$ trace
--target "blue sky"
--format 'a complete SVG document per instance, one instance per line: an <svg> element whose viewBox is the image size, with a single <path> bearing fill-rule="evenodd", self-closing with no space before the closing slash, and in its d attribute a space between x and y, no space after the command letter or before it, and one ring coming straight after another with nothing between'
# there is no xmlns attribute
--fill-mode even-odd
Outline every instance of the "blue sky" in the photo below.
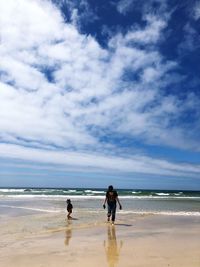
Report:
<svg viewBox="0 0 200 267"><path fill-rule="evenodd" d="M110 183L119 188L142 188L200 190L200 44L200 1L183 1L151 0L147 1L125 0L116 1L78 0L9 0L0 2L1 27L0 32L0 159L0 186L63 187L106 187Z"/></svg>

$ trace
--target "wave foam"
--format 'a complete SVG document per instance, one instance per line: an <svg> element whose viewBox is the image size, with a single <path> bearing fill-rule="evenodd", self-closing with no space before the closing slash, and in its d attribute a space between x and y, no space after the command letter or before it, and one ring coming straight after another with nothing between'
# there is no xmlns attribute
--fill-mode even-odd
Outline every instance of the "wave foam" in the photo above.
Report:
<svg viewBox="0 0 200 267"><path fill-rule="evenodd" d="M176 216L200 216L200 212L195 212L179 211L119 211L120 214L132 214L149 215L159 215Z"/></svg>

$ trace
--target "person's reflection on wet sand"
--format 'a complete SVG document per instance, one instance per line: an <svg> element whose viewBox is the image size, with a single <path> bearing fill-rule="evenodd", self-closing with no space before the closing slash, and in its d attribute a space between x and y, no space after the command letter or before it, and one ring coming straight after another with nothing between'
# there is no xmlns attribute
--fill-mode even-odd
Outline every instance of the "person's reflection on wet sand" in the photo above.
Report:
<svg viewBox="0 0 200 267"><path fill-rule="evenodd" d="M107 241L108 242L104 241L104 245L106 254L107 260L109 267L115 267L119 261L120 251L123 243L120 240L120 245L118 245L117 239L116 237L115 226L113 226L109 225L107 231Z"/></svg>
<svg viewBox="0 0 200 267"><path fill-rule="evenodd" d="M69 245L69 242L72 236L72 230L71 221L69 220L68 219L67 223L65 235L65 242L64 242L66 247L67 246Z"/></svg>

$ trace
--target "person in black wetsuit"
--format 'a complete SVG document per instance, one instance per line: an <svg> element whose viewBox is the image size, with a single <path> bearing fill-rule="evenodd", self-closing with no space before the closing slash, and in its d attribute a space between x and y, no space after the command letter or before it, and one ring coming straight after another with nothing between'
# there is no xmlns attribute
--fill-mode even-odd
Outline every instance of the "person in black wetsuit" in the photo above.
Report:
<svg viewBox="0 0 200 267"><path fill-rule="evenodd" d="M106 201L107 203L107 210L108 208L107 219L109 223L110 221L110 216L113 225L115 221L116 211L117 202L118 202L120 210L122 209L122 206L118 198L118 194L116 190L114 190L112 185L110 185L107 190L105 199L103 205L104 210L106 207Z"/></svg>

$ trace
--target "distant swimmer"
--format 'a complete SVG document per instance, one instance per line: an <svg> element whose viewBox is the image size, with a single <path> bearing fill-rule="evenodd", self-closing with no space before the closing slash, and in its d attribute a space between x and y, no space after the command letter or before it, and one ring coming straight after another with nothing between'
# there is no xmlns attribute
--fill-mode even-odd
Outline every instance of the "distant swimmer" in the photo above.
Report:
<svg viewBox="0 0 200 267"><path fill-rule="evenodd" d="M67 217L68 219L72 219L71 214L72 214L73 206L70 199L67 199L66 204L67 202L67 209L68 213Z"/></svg>
<svg viewBox="0 0 200 267"><path fill-rule="evenodd" d="M107 203L107 207L108 211L107 216L107 221L110 222L110 218L111 216L111 221L113 225L115 221L116 211L116 202L118 202L120 210L122 209L122 206L118 198L118 194L116 190L114 190L112 185L110 185L107 190L105 199L103 205L104 210L106 207L106 201Z"/></svg>

